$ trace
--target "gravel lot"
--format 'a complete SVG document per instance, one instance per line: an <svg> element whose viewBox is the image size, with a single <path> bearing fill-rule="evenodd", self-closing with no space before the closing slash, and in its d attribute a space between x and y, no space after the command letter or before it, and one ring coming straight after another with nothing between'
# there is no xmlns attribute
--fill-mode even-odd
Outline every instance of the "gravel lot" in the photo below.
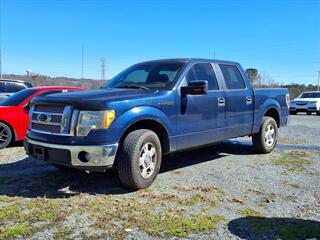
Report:
<svg viewBox="0 0 320 240"><path fill-rule="evenodd" d="M75 171L63 172L49 165L26 156L21 145L0 151L0 239L14 238L23 239L149 239L177 238L198 239L293 239L320 238L320 116L291 115L289 126L280 130L280 136L277 148L273 153L265 155L256 155L248 138L237 139L207 148L176 154L165 158L162 165L161 172L153 186L149 189L130 193L120 185L115 171L111 170L106 173L89 173Z"/></svg>

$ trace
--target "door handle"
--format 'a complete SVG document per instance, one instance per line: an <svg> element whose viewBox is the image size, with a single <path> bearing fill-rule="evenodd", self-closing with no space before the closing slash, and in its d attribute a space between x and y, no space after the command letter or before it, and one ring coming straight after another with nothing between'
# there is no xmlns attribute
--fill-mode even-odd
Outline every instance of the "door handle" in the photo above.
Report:
<svg viewBox="0 0 320 240"><path fill-rule="evenodd" d="M219 97L221 98L218 98L218 105L221 106L225 106L225 99L223 97Z"/></svg>
<svg viewBox="0 0 320 240"><path fill-rule="evenodd" d="M246 96L246 104L252 104L252 97L250 96Z"/></svg>

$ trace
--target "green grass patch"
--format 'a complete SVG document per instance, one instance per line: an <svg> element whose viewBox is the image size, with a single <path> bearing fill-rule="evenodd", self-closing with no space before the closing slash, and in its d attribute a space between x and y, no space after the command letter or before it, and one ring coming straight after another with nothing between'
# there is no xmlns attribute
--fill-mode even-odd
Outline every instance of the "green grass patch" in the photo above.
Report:
<svg viewBox="0 0 320 240"><path fill-rule="evenodd" d="M216 215L195 215L185 218L183 214L172 211L167 211L161 215L155 215L145 216L140 223L139 227L143 230L152 235L156 236L177 237L181 238L186 236L191 233L206 232L215 229L218 223L225 220L224 216Z"/></svg>
<svg viewBox="0 0 320 240"><path fill-rule="evenodd" d="M78 203L81 210L87 213L89 212L93 223L93 227L104 229L108 229L108 235L112 234L111 231L116 231L118 235L125 236L124 228L132 228L137 227L141 230L146 232L154 236L163 237L184 237L191 233L206 232L216 228L217 223L224 220L224 216L206 214L206 213L197 215L187 214L187 211L184 206L178 207L175 205L170 206L163 203L164 199L147 199L147 201L142 202L133 197L121 199L107 196L92 199L88 199L82 203ZM190 202L199 201L190 199ZM108 207L106 207L106 202L108 203ZM173 200L169 198L171 202Z"/></svg>
<svg viewBox="0 0 320 240"><path fill-rule="evenodd" d="M290 171L297 172L302 172L306 169L304 168L311 163L311 161L302 157L299 155L296 156L291 153L285 153L287 154L282 154L279 158L273 159L272 162L275 165L283 166L286 168Z"/></svg>
<svg viewBox="0 0 320 240"><path fill-rule="evenodd" d="M56 230L53 237L54 240L58 240L65 239L63 240L72 239L68 237L72 232L72 229L68 227L59 226Z"/></svg>
<svg viewBox="0 0 320 240"><path fill-rule="evenodd" d="M20 199L19 197L10 197L2 195L0 195L0 202L9 203L14 202Z"/></svg>
<svg viewBox="0 0 320 240"><path fill-rule="evenodd" d="M32 222L42 221L49 222L55 222L62 219L65 215L63 209L61 209L63 205L61 201L55 200L50 200L43 198L39 198L34 200L30 200L27 204L27 209L28 207L29 212L26 216L27 219Z"/></svg>
<svg viewBox="0 0 320 240"><path fill-rule="evenodd" d="M2 240L19 237L25 237L29 235L30 235L31 231L29 227L25 225L16 225L18 226L13 226L0 228L0 240Z"/></svg>
<svg viewBox="0 0 320 240"><path fill-rule="evenodd" d="M238 210L238 213L242 216L262 216L262 213L252 208L242 208Z"/></svg>
<svg viewBox="0 0 320 240"><path fill-rule="evenodd" d="M18 221L18 220L21 216L21 212L19 207L16 205L10 205L8 206L4 206L0 207L0 226L3 225L4 225L9 221Z"/></svg>

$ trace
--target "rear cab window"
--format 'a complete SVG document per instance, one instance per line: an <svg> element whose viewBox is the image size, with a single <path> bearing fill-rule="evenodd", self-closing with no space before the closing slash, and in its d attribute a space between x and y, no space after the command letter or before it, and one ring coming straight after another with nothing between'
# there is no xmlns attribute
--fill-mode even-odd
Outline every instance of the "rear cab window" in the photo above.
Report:
<svg viewBox="0 0 320 240"><path fill-rule="evenodd" d="M236 65L231 65L219 64L219 66L223 75L225 83L227 89L232 90L239 90L246 89L246 86L243 78L239 70Z"/></svg>

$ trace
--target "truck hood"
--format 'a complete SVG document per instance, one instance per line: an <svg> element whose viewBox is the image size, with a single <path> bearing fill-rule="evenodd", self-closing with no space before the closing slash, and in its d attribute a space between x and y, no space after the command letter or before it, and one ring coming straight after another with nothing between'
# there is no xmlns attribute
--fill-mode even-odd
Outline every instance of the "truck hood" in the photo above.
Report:
<svg viewBox="0 0 320 240"><path fill-rule="evenodd" d="M79 91L64 93L59 93L50 95L43 97L36 97L32 100L31 105L40 104L46 105L51 104L56 104L71 105L76 107L81 110L82 109L88 109L96 110L103 109L106 103L112 101L123 101L141 98L154 94L157 90L150 90L150 91L142 89L135 89L113 88L109 88L107 89L101 89L93 90Z"/></svg>
<svg viewBox="0 0 320 240"><path fill-rule="evenodd" d="M320 102L320 98L298 98L294 99L294 102L300 102L298 101L305 102Z"/></svg>

